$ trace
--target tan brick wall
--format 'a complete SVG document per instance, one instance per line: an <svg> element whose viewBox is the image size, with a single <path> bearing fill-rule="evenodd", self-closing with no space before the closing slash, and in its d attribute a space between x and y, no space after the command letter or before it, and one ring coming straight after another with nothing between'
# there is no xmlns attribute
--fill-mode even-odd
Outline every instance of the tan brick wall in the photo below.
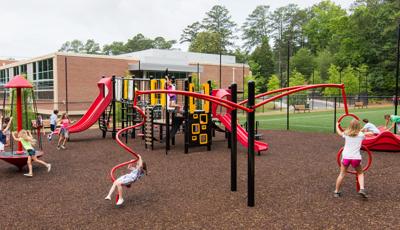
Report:
<svg viewBox="0 0 400 230"><path fill-rule="evenodd" d="M128 69L128 65L136 63L135 61L103 58L67 56L58 55L57 58L58 97L59 109L61 111L65 110L66 92L65 67L65 58L67 58L67 69L68 91L68 108L71 113L74 111L84 111L88 109L91 104L99 94L99 90L96 83L101 79L102 76L110 76L114 75L119 76L124 76Z"/></svg>
<svg viewBox="0 0 400 230"><path fill-rule="evenodd" d="M238 90L241 91L243 90L243 67L239 66L222 66L221 71L221 77L222 87L220 88L228 88L231 84L233 81L233 74L234 76L234 80L237 84L238 86ZM205 83L209 80L215 81L218 87L219 87L219 65L201 64L203 68L203 72L201 74L201 83ZM244 71L244 76L248 75L250 71L249 72L249 67L245 66Z"/></svg>

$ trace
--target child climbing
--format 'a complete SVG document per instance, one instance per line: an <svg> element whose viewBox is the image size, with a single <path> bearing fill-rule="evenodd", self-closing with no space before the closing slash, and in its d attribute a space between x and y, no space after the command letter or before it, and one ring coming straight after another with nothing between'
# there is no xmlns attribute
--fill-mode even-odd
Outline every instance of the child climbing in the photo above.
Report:
<svg viewBox="0 0 400 230"><path fill-rule="evenodd" d="M29 173L23 175L29 177L33 177L32 165L32 161L37 162L47 167L47 171L50 172L51 168L51 164L50 164L38 159L36 156L36 152L34 148L33 149L33 145L35 145L36 141L33 137L30 131L22 130L18 131L18 135L17 132L12 132L12 135L15 140L21 142L22 146L26 150L28 154L28 158L27 162L29 170Z"/></svg>
<svg viewBox="0 0 400 230"><path fill-rule="evenodd" d="M367 198L367 194L364 187L364 176L363 169L361 165L362 156L360 152L361 144L365 137L361 130L361 126L359 120L353 119L350 123L349 127L343 132L339 128L339 122L336 127L337 133L345 139L345 143L344 148L342 154L342 158L339 176L336 181L336 187L334 193L334 197L340 197L341 193L340 188L344 178L347 170L350 165L356 170L359 183L360 187L359 193L363 198Z"/></svg>
<svg viewBox="0 0 400 230"><path fill-rule="evenodd" d="M385 128L389 131L394 128L394 127L397 123L397 130L400 130L400 116L396 115L392 115L386 114L384 116L385 121L386 119ZM391 124L391 125L389 128L388 125L390 122Z"/></svg>
<svg viewBox="0 0 400 230"><path fill-rule="evenodd" d="M135 182L141 178L145 175L147 175L147 166L145 162L143 162L141 157L139 157L139 158L135 165L134 164L130 164L128 165L128 169L132 171L131 172L120 177L116 180L114 182L112 186L109 191L108 195L104 198L107 200L111 200L111 196L113 193L116 187L117 187L118 191L118 195L119 197L117 203L117 205L121 205L124 201L123 197L122 196L122 185L130 186L131 184Z"/></svg>
<svg viewBox="0 0 400 230"><path fill-rule="evenodd" d="M12 117L9 118L4 120L8 122L1 122L0 125L0 152L4 152L4 148L9 138L8 136L7 138L7 133L9 136L10 131L9 131L12 120ZM0 116L0 121L4 121L3 120L3 116Z"/></svg>
<svg viewBox="0 0 400 230"><path fill-rule="evenodd" d="M380 131L374 124L370 123L368 119L364 118L363 121L365 123L364 127L360 130L366 135L364 136L372 136L380 134Z"/></svg>
<svg viewBox="0 0 400 230"><path fill-rule="evenodd" d="M179 112L181 106L177 104L177 98L176 94L170 93L168 93L167 104L169 108L177 109L177 112ZM176 89L174 84L173 84L171 79L167 76L165 76L166 82L166 84L165 89L171 91L177 90Z"/></svg>

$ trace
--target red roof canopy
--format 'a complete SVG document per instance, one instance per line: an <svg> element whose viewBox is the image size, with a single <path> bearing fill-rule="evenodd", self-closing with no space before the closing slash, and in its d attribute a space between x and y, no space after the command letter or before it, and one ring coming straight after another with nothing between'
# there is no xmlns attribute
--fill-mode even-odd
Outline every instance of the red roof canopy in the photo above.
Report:
<svg viewBox="0 0 400 230"><path fill-rule="evenodd" d="M29 81L28 81L21 75L17 75L19 76L16 76L12 79L6 84L3 86L6 88L32 88L32 86Z"/></svg>

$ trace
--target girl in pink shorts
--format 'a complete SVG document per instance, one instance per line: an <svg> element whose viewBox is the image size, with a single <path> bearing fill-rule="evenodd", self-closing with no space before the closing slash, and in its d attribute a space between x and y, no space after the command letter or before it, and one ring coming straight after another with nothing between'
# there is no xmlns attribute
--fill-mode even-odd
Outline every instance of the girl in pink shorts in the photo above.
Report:
<svg viewBox="0 0 400 230"><path fill-rule="evenodd" d="M367 194L364 187L364 176L363 169L361 165L362 155L361 157L360 149L362 145L362 141L363 141L365 137L361 130L362 128L359 121L354 118L350 123L349 127L343 132L339 129L339 122L336 128L338 134L345 139L345 143L342 154L342 159L340 171L339 175L336 181L336 187L334 193L335 198L341 196L340 188L344 178L347 170L350 165L356 170L360 188L359 194L364 198L367 198Z"/></svg>

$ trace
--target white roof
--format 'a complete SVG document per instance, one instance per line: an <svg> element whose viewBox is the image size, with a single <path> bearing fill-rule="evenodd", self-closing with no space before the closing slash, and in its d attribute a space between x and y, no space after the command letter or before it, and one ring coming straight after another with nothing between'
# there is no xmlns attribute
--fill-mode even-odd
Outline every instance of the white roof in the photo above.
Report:
<svg viewBox="0 0 400 230"><path fill-rule="evenodd" d="M153 49L152 49L135 52L120 55L118 56L124 57L128 57L140 60L145 63L173 64L178 65L185 65L198 63L203 64L219 64L220 56L217 54L210 54L190 52L185 52L178 50ZM236 64L236 60L235 56L226 55L222 55L221 58L222 64Z"/></svg>

